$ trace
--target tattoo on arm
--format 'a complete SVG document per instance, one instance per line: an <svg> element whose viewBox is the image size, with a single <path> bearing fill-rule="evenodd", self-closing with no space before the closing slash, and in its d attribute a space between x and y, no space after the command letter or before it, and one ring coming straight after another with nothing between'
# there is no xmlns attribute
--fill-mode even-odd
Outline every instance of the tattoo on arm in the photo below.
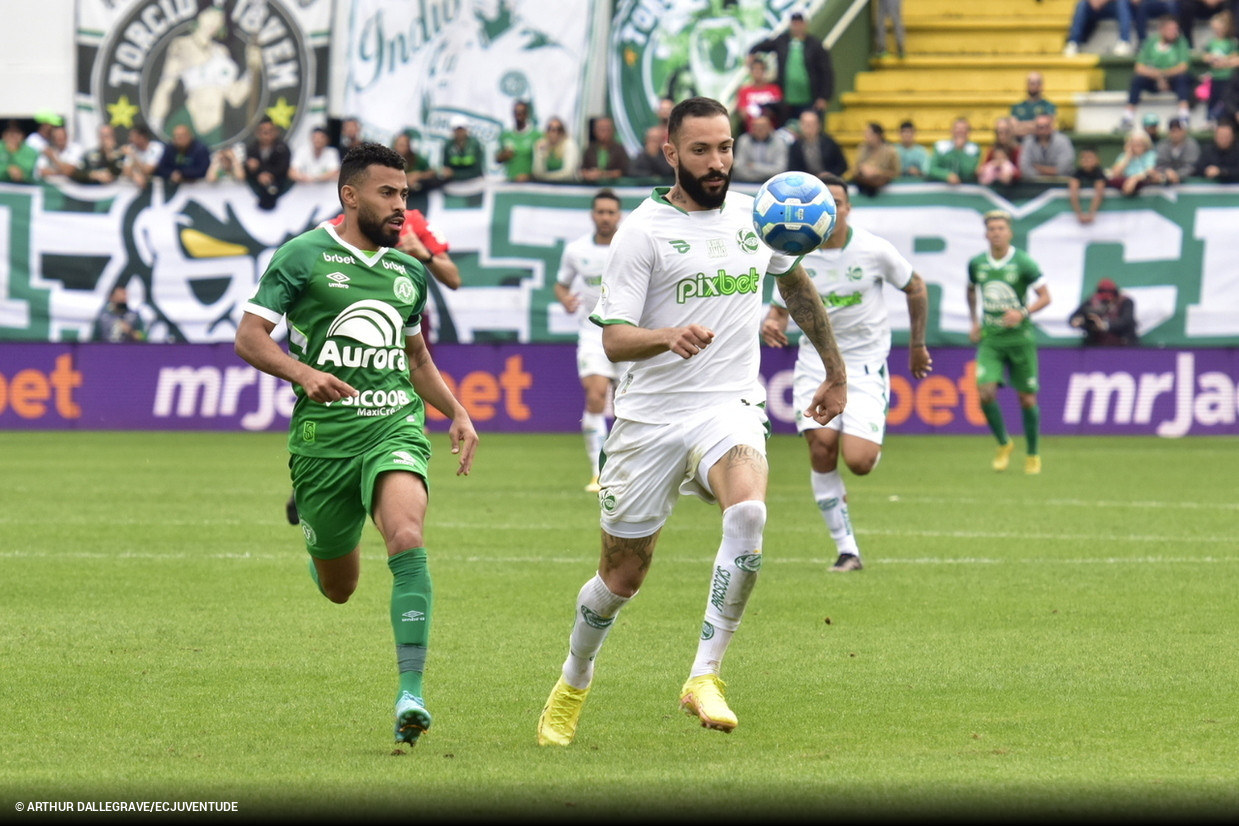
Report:
<svg viewBox="0 0 1239 826"><path fill-rule="evenodd" d="M926 285L919 275L914 274L906 292L907 305L909 313L910 327L910 343L914 345L925 344L928 309L928 295Z"/></svg>
<svg viewBox="0 0 1239 826"><path fill-rule="evenodd" d="M843 364L824 305L806 272L798 265L791 275L779 279L778 286L790 315L813 344L821 357L832 383L837 383L837 379L847 379Z"/></svg>

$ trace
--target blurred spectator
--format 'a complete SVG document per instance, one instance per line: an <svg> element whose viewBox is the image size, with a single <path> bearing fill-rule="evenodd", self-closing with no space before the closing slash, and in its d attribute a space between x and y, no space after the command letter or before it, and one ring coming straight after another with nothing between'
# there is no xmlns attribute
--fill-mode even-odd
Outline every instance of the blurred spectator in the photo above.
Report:
<svg viewBox="0 0 1239 826"><path fill-rule="evenodd" d="M852 177L852 181L863 195L873 197L900 174L900 162L898 153L885 139L883 127L879 123L871 122L865 126L856 161L856 169Z"/></svg>
<svg viewBox="0 0 1239 826"><path fill-rule="evenodd" d="M1166 16L1159 20L1157 38L1149 37L1142 46L1136 58L1128 98L1119 128L1121 132L1129 131L1134 123L1135 111L1143 93L1173 91L1178 101L1178 117L1190 120L1190 103L1193 91L1190 70L1190 47L1187 41L1180 33L1178 22L1172 17Z"/></svg>
<svg viewBox="0 0 1239 826"><path fill-rule="evenodd" d="M819 177L825 174L832 174L842 178L848 169L846 156L837 142L823 130L819 115L813 110L805 110L799 118L800 137L789 148L787 169L807 172Z"/></svg>
<svg viewBox="0 0 1239 826"><path fill-rule="evenodd" d="M790 148L801 136L798 118L785 119L785 110L781 103L768 103L762 105L761 110L763 115L768 118L773 129L773 134L785 143Z"/></svg>
<svg viewBox="0 0 1239 826"><path fill-rule="evenodd" d="M667 142L667 133L670 115L675 105L675 100L669 97L664 97L659 100L657 112L658 123L661 125L664 131L664 142Z"/></svg>
<svg viewBox="0 0 1239 826"><path fill-rule="evenodd" d="M1136 129L1127 136L1123 149L1110 168L1105 171L1109 185L1119 189L1125 196L1133 196L1146 181L1156 164L1156 152L1153 150L1149 136L1142 130Z"/></svg>
<svg viewBox="0 0 1239 826"><path fill-rule="evenodd" d="M1090 146L1079 149L1076 166L1068 181L1068 197L1074 213L1081 224L1092 224L1103 201L1107 184L1106 175L1100 163L1100 157L1095 147ZM1085 189L1091 192L1090 201L1086 209L1082 204L1081 199Z"/></svg>
<svg viewBox="0 0 1239 826"><path fill-rule="evenodd" d="M1036 117L1033 133L1024 138L1021 148L1019 165L1020 177L1024 182L1042 181L1064 177L1070 174L1074 166L1075 158L1074 144L1066 134L1056 129L1053 115L1043 114Z"/></svg>
<svg viewBox="0 0 1239 826"><path fill-rule="evenodd" d="M835 76L831 56L821 40L808 32L808 25L802 13L796 12L790 16L787 30L774 37L759 41L748 50L750 55L773 52L776 58L777 71L775 81L780 89L788 118L798 117L803 110L814 107L823 117L834 95Z"/></svg>
<svg viewBox="0 0 1239 826"><path fill-rule="evenodd" d="M1070 27L1067 41L1063 54L1070 57L1078 54L1079 48L1091 38L1101 19L1116 19L1119 27L1119 37L1112 49L1112 53L1117 56L1129 56L1134 52L1132 27L1133 19L1131 4L1129 0L1078 0Z"/></svg>
<svg viewBox="0 0 1239 826"><path fill-rule="evenodd" d="M908 120L901 123L899 144L895 147L900 160L900 176L924 178L928 169L929 161L929 151L917 142L917 131L913 121Z"/></svg>
<svg viewBox="0 0 1239 826"><path fill-rule="evenodd" d="M768 65L761 55L750 55L747 59L749 76L746 82L740 86L737 92L737 110L740 114L742 132L750 131L752 121L761 115L763 104L779 104L782 100L782 89L768 77Z"/></svg>
<svg viewBox="0 0 1239 826"><path fill-rule="evenodd" d="M5 123L3 132L0 136L0 182L21 183L34 183L34 169L39 157L39 151L27 143L24 131L16 120L10 120Z"/></svg>
<svg viewBox="0 0 1239 826"><path fill-rule="evenodd" d="M629 168L629 176L633 177L661 179L665 182L673 180L675 176L675 170L667 160L663 150L665 130L659 123L646 128L642 151L638 153L632 158Z"/></svg>
<svg viewBox="0 0 1239 826"><path fill-rule="evenodd" d="M468 120L462 115L453 115L449 121L452 131L452 138L443 146L443 166L439 176L446 181L466 181L481 177L484 173L483 165L484 153L480 142L470 134Z"/></svg>
<svg viewBox="0 0 1239 826"><path fill-rule="evenodd" d="M994 125L994 137L990 147L982 158L982 164L990 161L995 148L1003 148L1006 152L1008 159L1017 167L1017 180L1020 174L1022 138L1016 136L1015 129L1016 120L1011 116L1003 116L996 119Z"/></svg>
<svg viewBox="0 0 1239 826"><path fill-rule="evenodd" d="M101 310L94 321L91 341L116 343L123 342L140 342L146 340L146 326L140 314L128 305L127 290L124 286L116 286L111 291L108 302Z"/></svg>
<svg viewBox="0 0 1239 826"><path fill-rule="evenodd" d="M196 137L188 125L184 123L174 126L171 142L166 146L154 171L154 175L174 184L196 181L204 179L209 168L211 158L209 148Z"/></svg>
<svg viewBox="0 0 1239 826"><path fill-rule="evenodd" d="M927 176L929 180L946 182L952 184L976 182L976 173L981 157L979 146L970 139L971 125L965 117L958 117L952 124L952 137L935 142L931 156L929 170Z"/></svg>
<svg viewBox="0 0 1239 826"><path fill-rule="evenodd" d="M1197 167L1197 175L1214 182L1225 183L1239 182L1239 146L1235 141L1235 124L1233 120L1222 120L1214 128L1213 141L1202 146L1200 160Z"/></svg>
<svg viewBox="0 0 1239 826"><path fill-rule="evenodd" d="M733 180L738 181L763 183L772 176L788 169L789 145L773 134L773 126L768 116L762 115L753 120L750 131L743 133L736 139L733 151L734 159L731 175Z"/></svg>
<svg viewBox="0 0 1239 826"><path fill-rule="evenodd" d="M307 143L303 143L292 152L288 175L290 179L299 183L327 182L337 180L340 168L341 158L337 149L330 145L330 137L326 128L320 126L312 129Z"/></svg>
<svg viewBox="0 0 1239 826"><path fill-rule="evenodd" d="M166 148L162 142L155 140L149 128L144 124L138 123L129 129L128 142L121 148L125 158L121 174L140 188L144 188L154 174Z"/></svg>
<svg viewBox="0 0 1239 826"><path fill-rule="evenodd" d="M85 149L79 144L69 140L67 130L64 125L50 127L47 147L41 153L35 167L35 178L59 177L70 178L75 175L85 156Z"/></svg>
<svg viewBox="0 0 1239 826"><path fill-rule="evenodd" d="M504 166L507 180L511 182L529 182L532 178L534 145L542 136L530 119L529 101L519 100L513 104L513 127L504 129L501 133L495 160Z"/></svg>
<svg viewBox="0 0 1239 826"><path fill-rule="evenodd" d="M1177 21L1190 47L1193 42L1194 31L1197 20L1212 19L1217 13L1223 10L1229 10L1233 16L1239 16L1239 0L1178 0L1178 12Z"/></svg>
<svg viewBox="0 0 1239 826"><path fill-rule="evenodd" d="M547 122L544 134L535 145L533 161L533 179L537 181L562 183L576 181L579 175L580 163L580 150L576 142L567 133L564 121L558 117L551 117ZM660 134L665 134L665 126L659 123Z"/></svg>
<svg viewBox="0 0 1239 826"><path fill-rule="evenodd" d="M623 145L616 140L613 119L607 116L600 116L593 119L592 135L583 154L580 169L580 177L584 180L593 183L625 177L628 173L629 158Z"/></svg>
<svg viewBox="0 0 1239 826"><path fill-rule="evenodd" d="M78 182L106 184L113 183L121 178L125 156L117 141L113 127L107 123L101 123L97 129L97 144L85 153L81 162L73 176Z"/></svg>
<svg viewBox="0 0 1239 826"><path fill-rule="evenodd" d="M1150 179L1152 182L1172 185L1179 184L1194 174L1201 155L1201 148L1198 142L1188 131L1188 122L1178 118L1172 118L1168 124L1168 135L1156 144L1156 163Z"/></svg>
<svg viewBox="0 0 1239 826"><path fill-rule="evenodd" d="M1057 115L1057 105L1044 97L1044 79L1042 73L1034 71L1028 74L1026 80L1026 98L1012 105L1010 113L1012 129L1015 138L1021 140L1032 132L1036 117L1042 114ZM1018 165L1018 159L1012 158Z"/></svg>
<svg viewBox="0 0 1239 826"><path fill-rule="evenodd" d="M887 36L886 22L890 21L895 42L897 55L902 60L905 56L905 46L906 40L905 29L902 17L902 0L874 0L874 5L876 16L874 30L874 55L880 58L890 54L886 48Z"/></svg>
<svg viewBox="0 0 1239 826"><path fill-rule="evenodd" d="M433 190L443 184L438 172L432 168L427 158L414 147L412 136L406 131L397 134L392 142L392 149L405 160L406 178L411 192L423 192Z"/></svg>
<svg viewBox="0 0 1239 826"><path fill-rule="evenodd" d="M338 153L342 158L350 148L364 141L360 120L356 117L347 117L341 122L340 135L336 146Z"/></svg>
<svg viewBox="0 0 1239 826"><path fill-rule="evenodd" d="M245 182L244 153L244 147L239 143L234 146L224 146L213 152L205 179L209 183L224 182Z"/></svg>
<svg viewBox="0 0 1239 826"><path fill-rule="evenodd" d="M1108 278L1103 278L1098 282L1095 292L1078 307L1069 318L1069 325L1084 332L1083 346L1133 346L1139 343L1134 301L1128 296L1120 292L1115 282Z"/></svg>
<svg viewBox="0 0 1239 826"><path fill-rule="evenodd" d="M34 118L36 126L35 130L25 137L25 142L41 154L48 147L52 128L65 125L62 117L48 109L44 109L35 113Z"/></svg>
<svg viewBox="0 0 1239 826"><path fill-rule="evenodd" d="M1156 146L1162 137L1160 119L1156 113L1150 112L1144 115L1141 122L1142 127L1149 137L1151 145Z"/></svg>
<svg viewBox="0 0 1239 826"><path fill-rule="evenodd" d="M1235 15L1228 9L1223 9L1212 16L1209 21L1212 36L1205 48L1202 59L1211 68L1201 76L1201 82L1208 88L1205 97L1207 116L1211 123L1216 123L1223 113L1225 91L1239 64L1239 40L1236 36Z"/></svg>
<svg viewBox="0 0 1239 826"><path fill-rule="evenodd" d="M1020 176L1019 170L1009 157L1005 148L1000 146L995 146L989 155L989 159L982 163L978 170L978 182L983 185L991 186L998 185L1010 185L1019 180Z"/></svg>
<svg viewBox="0 0 1239 826"><path fill-rule="evenodd" d="M291 151L282 134L282 130L268 117L264 117L259 123L254 136L246 146L245 170L246 180L258 199L258 208L262 210L273 210L280 196L288 189L290 182Z"/></svg>

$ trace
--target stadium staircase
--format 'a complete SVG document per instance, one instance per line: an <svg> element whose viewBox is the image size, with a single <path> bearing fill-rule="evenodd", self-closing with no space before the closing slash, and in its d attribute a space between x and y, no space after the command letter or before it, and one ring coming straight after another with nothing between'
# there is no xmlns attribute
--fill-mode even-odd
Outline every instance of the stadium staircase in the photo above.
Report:
<svg viewBox="0 0 1239 826"><path fill-rule="evenodd" d="M869 69L854 76L854 90L840 94L840 109L827 114L827 129L840 144L853 167L865 124L874 121L884 126L888 140L897 141L899 124L906 119L916 123L919 143L927 147L937 140L949 137L951 124L957 116L965 116L972 125L971 138L985 150L992 141L994 120L1026 96L1026 77L1031 70L1043 72L1045 96L1058 106L1060 128L1072 135L1078 115L1076 95L1106 90L1106 74L1098 54L1084 52L1068 58L1062 52L1076 0L904 0L903 11L907 40L905 58L895 56L893 34L888 34L891 55L869 60Z"/></svg>

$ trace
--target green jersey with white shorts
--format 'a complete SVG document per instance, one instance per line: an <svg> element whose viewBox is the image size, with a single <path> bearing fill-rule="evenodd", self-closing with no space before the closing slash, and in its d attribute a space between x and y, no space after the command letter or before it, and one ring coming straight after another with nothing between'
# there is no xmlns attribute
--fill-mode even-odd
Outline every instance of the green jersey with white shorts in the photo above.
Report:
<svg viewBox="0 0 1239 826"><path fill-rule="evenodd" d="M413 388L405 348L406 336L417 335L426 302L426 271L418 261L398 250L386 247L367 253L341 240L334 227L322 225L291 240L277 250L245 309L273 323L287 318L289 351L297 359L343 380L359 391L359 395L327 404L311 400L300 386L293 385L297 398L291 418L288 447L292 454L327 458L357 456L404 430L423 431L424 404Z"/></svg>
<svg viewBox="0 0 1239 826"><path fill-rule="evenodd" d="M1012 386L1021 392L1037 392L1038 373L1034 327L1027 317L1013 327L1004 327L1000 321L1007 310L1025 308L1028 293L1044 284L1043 276L1037 263L1024 251L1011 247L1002 259L994 259L988 251L971 258L968 265L969 282L976 287L981 314L981 336L977 359L977 384L1002 383L1004 364L1010 370Z"/></svg>

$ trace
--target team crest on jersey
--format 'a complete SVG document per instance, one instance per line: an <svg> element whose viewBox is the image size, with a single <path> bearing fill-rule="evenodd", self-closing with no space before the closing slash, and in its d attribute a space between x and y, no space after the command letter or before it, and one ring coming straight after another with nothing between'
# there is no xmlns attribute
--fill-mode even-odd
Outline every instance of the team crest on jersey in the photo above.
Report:
<svg viewBox="0 0 1239 826"><path fill-rule="evenodd" d="M859 266L854 265L847 268L846 273L846 277L850 280L857 281L864 278L864 270Z"/></svg>
<svg viewBox="0 0 1239 826"><path fill-rule="evenodd" d="M406 276L401 276L396 279L393 286L393 290L396 297L403 302L409 303L413 303L416 296L416 289L411 279Z"/></svg>
<svg viewBox="0 0 1239 826"><path fill-rule="evenodd" d="M757 235L752 229L743 228L738 231L736 239L741 251L751 254L756 253L760 247Z"/></svg>
<svg viewBox="0 0 1239 826"><path fill-rule="evenodd" d="M101 122L111 123L122 142L136 122L146 122L159 140L168 141L175 126L186 123L210 149L246 141L265 115L290 136L303 115L315 77L312 54L305 41L301 25L278 0L139 0L117 15L97 53L93 73L93 96Z"/></svg>

